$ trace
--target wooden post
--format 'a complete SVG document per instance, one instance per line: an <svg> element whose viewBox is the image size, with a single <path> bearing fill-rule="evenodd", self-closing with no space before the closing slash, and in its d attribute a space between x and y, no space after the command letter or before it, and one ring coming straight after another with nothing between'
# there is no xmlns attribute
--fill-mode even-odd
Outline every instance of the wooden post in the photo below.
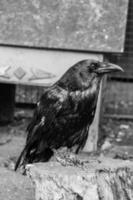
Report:
<svg viewBox="0 0 133 200"><path fill-rule="evenodd" d="M101 84L99 93L98 98L97 106L95 115L92 125L90 126L88 138L85 146L83 150L83 151L88 152L93 152L94 150L94 153L97 149L97 145L99 132L99 127L100 115L101 111L100 113L101 106L102 90L102 82Z"/></svg>
<svg viewBox="0 0 133 200"><path fill-rule="evenodd" d="M15 85L13 84L0 84L0 124L5 124L12 121L13 119L14 114L15 102Z"/></svg>

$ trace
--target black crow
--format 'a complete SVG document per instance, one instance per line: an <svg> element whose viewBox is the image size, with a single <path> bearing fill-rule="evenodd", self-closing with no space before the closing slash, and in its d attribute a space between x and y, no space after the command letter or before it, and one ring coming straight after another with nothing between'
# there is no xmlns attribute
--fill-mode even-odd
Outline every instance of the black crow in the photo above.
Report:
<svg viewBox="0 0 133 200"><path fill-rule="evenodd" d="M61 147L66 147L70 149L75 146L76 148L75 154L84 147L88 136L89 128L93 120L95 113L97 102L100 85L101 80L104 74L115 71L122 71L122 68L116 65L106 62L102 62L88 59L79 62L74 65L53 85L47 89L41 97L36 109L32 120L27 129L28 133L26 143L24 148L16 164L15 171L19 165L24 165L28 163L32 163L41 161L45 162L49 160L53 154L53 150L57 150Z"/></svg>

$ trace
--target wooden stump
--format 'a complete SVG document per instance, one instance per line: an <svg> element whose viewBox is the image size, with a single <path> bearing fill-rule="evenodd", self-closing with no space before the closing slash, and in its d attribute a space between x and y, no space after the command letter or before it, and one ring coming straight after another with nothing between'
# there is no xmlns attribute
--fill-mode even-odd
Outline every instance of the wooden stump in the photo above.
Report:
<svg viewBox="0 0 133 200"><path fill-rule="evenodd" d="M57 162L39 163L32 165L27 165L27 171L32 180L35 185L35 194L36 200L96 200L133 200L133 162L129 161L125 161L113 159L106 159L97 158L93 160L88 159L83 161L81 161L80 165L74 166L63 166Z"/></svg>
<svg viewBox="0 0 133 200"><path fill-rule="evenodd" d="M0 84L0 124L5 124L13 120L14 113L15 103L15 85L11 84Z"/></svg>

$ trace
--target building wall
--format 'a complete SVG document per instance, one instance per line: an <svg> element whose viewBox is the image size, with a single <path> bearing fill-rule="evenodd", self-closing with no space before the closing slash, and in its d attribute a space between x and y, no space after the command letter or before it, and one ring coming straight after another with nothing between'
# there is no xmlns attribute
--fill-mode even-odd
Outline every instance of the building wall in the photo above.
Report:
<svg viewBox="0 0 133 200"><path fill-rule="evenodd" d="M123 52L123 46L125 39L125 30L127 15L128 0L112 0L108 1L106 0L95 0L91 1L85 0L72 0L74 1L66 0L32 0L14 0L10 1L1 0L0 3L0 44L16 45L22 46L37 47L61 49L70 49L82 51L115 52Z"/></svg>

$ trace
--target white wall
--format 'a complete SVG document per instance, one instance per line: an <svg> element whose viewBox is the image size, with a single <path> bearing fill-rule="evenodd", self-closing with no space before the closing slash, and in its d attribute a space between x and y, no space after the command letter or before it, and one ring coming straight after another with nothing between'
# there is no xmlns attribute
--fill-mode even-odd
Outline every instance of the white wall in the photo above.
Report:
<svg viewBox="0 0 133 200"><path fill-rule="evenodd" d="M0 82L8 82L17 84L40 85L51 84L53 83L62 76L65 71L71 66L77 62L83 59L93 58L96 59L102 60L102 55L98 54L98 55L87 53L83 53L66 51L44 50L30 49L26 48L2 47L1 45L0 50ZM29 79L33 76L34 76L34 73L39 75L36 79L32 80ZM47 77L47 72L55 76L53 77ZM17 69L17 73L20 73L20 78L17 77L15 72Z"/></svg>

